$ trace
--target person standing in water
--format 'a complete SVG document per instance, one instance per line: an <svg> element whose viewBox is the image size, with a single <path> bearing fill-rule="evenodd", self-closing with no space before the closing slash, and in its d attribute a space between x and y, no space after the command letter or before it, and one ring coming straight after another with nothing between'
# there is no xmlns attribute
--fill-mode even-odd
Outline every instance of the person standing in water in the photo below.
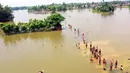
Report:
<svg viewBox="0 0 130 73"><path fill-rule="evenodd" d="M76 35L76 28L74 28L74 31Z"/></svg>
<svg viewBox="0 0 130 73"><path fill-rule="evenodd" d="M106 65L107 63L104 57L103 62L103 67L104 65L103 70L106 70Z"/></svg>
<svg viewBox="0 0 130 73"><path fill-rule="evenodd" d="M97 54L94 49L94 57L96 60L96 54Z"/></svg>
<svg viewBox="0 0 130 73"><path fill-rule="evenodd" d="M110 71L112 71L113 67L113 63L114 62L110 61Z"/></svg>
<svg viewBox="0 0 130 73"><path fill-rule="evenodd" d="M92 46L92 42L90 42L90 49Z"/></svg>
<svg viewBox="0 0 130 73"><path fill-rule="evenodd" d="M101 56L99 56L99 65L101 65Z"/></svg>
<svg viewBox="0 0 130 73"><path fill-rule="evenodd" d="M101 49L99 49L99 55L101 55Z"/></svg>
<svg viewBox="0 0 130 73"><path fill-rule="evenodd" d="M86 44L84 39L83 38L83 43Z"/></svg>
<svg viewBox="0 0 130 73"><path fill-rule="evenodd" d="M92 51L93 47L90 47L90 51L92 54Z"/></svg>
<svg viewBox="0 0 130 73"><path fill-rule="evenodd" d="M77 47L78 45L78 49L80 49L80 43L79 41Z"/></svg>
<svg viewBox="0 0 130 73"><path fill-rule="evenodd" d="M96 52L98 52L98 46L96 46Z"/></svg>
<svg viewBox="0 0 130 73"><path fill-rule="evenodd" d="M118 64L118 63L117 59L115 63L115 68L117 68Z"/></svg>
<svg viewBox="0 0 130 73"><path fill-rule="evenodd" d="M82 35L82 40L85 41L84 36L84 32Z"/></svg>
<svg viewBox="0 0 130 73"><path fill-rule="evenodd" d="M86 45L86 49L87 47L87 41L85 45Z"/></svg>
<svg viewBox="0 0 130 73"><path fill-rule="evenodd" d="M91 50L93 56L94 45Z"/></svg>
<svg viewBox="0 0 130 73"><path fill-rule="evenodd" d="M107 63L104 57L103 61L103 65L106 66Z"/></svg>
<svg viewBox="0 0 130 73"><path fill-rule="evenodd" d="M97 45L95 50L96 58L97 60L98 58L98 54L99 56L98 51L98 47Z"/></svg>
<svg viewBox="0 0 130 73"><path fill-rule="evenodd" d="M80 32L79 31L79 27L77 30L77 31L79 37Z"/></svg>
<svg viewBox="0 0 130 73"><path fill-rule="evenodd" d="M95 52L95 46L93 46L92 51L93 56Z"/></svg>

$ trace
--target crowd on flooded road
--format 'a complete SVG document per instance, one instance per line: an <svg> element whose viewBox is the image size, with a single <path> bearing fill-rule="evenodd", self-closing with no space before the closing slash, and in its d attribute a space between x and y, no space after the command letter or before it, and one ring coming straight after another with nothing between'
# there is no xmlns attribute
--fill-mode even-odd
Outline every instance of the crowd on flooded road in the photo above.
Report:
<svg viewBox="0 0 130 73"><path fill-rule="evenodd" d="M104 57L103 59L103 56L101 48L100 50L98 46L93 45L91 41L89 43L86 39L85 41L85 34L80 31L78 27L78 29L71 27L73 26L69 24L68 26L71 31L73 30L75 31L73 32L78 34L79 37L81 33L81 40L82 38L81 42L82 40L83 44L85 44L87 49L89 49L91 54L90 55L90 59L89 59L91 63L95 62L96 61L98 65L102 66L104 71L108 70L109 71L113 71L114 70L119 71L125 73L123 72L127 73L129 72L125 72L123 69L123 65L121 64L119 64L118 60L111 59L109 60ZM80 41L76 44L76 46L78 49L82 49L80 47Z"/></svg>

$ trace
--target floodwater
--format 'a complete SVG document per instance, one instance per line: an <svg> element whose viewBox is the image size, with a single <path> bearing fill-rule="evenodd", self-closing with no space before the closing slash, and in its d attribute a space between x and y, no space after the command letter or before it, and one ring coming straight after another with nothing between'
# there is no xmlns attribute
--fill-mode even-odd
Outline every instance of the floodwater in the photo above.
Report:
<svg viewBox="0 0 130 73"><path fill-rule="evenodd" d="M103 57L107 58L108 60L115 59L113 60L118 60L120 65L124 65L124 71L129 71L130 73L130 61L127 60L130 56L130 26L130 13L129 9L125 8L121 9L117 9L114 14L107 15L103 15L94 13L87 9L83 10L76 10L64 12L62 12L62 15L64 15L66 19L62 24L64 24L63 28L65 29L61 31L45 32L40 32L21 34L8 36L4 36L0 35L0 73L38 73L39 70L43 70L47 73L101 73L103 72L101 67L100 67L96 64L91 64L89 61L89 52L87 52L87 55L84 55L83 52L85 50L81 50L77 49L75 45L80 39L76 37L76 36L73 31L72 31L67 28L67 24L71 24L74 28L79 28L81 33L85 33L85 38L88 42L92 41L94 45L99 46L99 48L101 48L103 53ZM27 11L15 11L14 13L15 19L13 20L17 23L18 22L28 22L28 20L32 18L32 19L36 18L37 19L43 19L48 15L43 15L37 14L39 15L33 14L28 14ZM111 73L118 73L118 71L114 71ZM90 49L85 49L86 52ZM110 71L105 71L108 72Z"/></svg>

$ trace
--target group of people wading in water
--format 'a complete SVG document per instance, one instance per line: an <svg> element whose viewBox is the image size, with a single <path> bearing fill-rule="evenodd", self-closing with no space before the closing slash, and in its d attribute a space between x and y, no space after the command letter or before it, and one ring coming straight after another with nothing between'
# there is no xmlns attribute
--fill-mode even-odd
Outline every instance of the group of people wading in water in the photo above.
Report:
<svg viewBox="0 0 130 73"><path fill-rule="evenodd" d="M120 66L120 68L118 68L118 62L116 59L115 63L113 59L111 60L107 60L104 58L102 58L102 53L101 49L99 49L97 45L96 47L94 46L93 45L91 41L90 44L89 48L92 56L90 58L90 62L94 62L94 60L98 61L99 66L100 65L103 65L103 70L107 70L107 66L110 72L111 70L112 72L113 68L118 69L121 71L123 71L123 65ZM88 48L88 44L85 40L85 35L86 34L82 33L82 39L83 43L87 46L85 47ZM79 37L80 34L79 27L78 29L74 28L74 32L76 33L76 31ZM76 46L79 50L80 48L80 43L77 43ZM71 31L72 31L73 27L72 29L72 25L69 24L68 26ZM39 73L44 73L44 71L39 71ZM127 71L126 73L128 73ZM61 46L62 48L62 45ZM56 49L56 46L55 47ZM86 52L85 53L86 55ZM130 61L130 58L129 59Z"/></svg>
<svg viewBox="0 0 130 73"><path fill-rule="evenodd" d="M108 60L108 62L104 57L102 60L102 53L100 48L99 50L97 45L96 47L91 45L93 44L91 42L90 44L90 51L93 57L90 58L90 61L93 62L95 58L95 60L97 60L99 65L102 65L102 63L104 67L103 70L106 70L106 68L109 64L109 70L112 71L114 66L115 69L119 68L118 67L118 61L116 59L115 64L113 58L112 60ZM123 65L121 65L120 68L121 71L123 71Z"/></svg>
<svg viewBox="0 0 130 73"><path fill-rule="evenodd" d="M94 46L93 45L91 41L89 47L88 47L88 43L85 41L84 36L86 34L82 33L82 39L83 43L87 46L85 47L88 48L89 48L91 53L90 62L94 62L95 60L99 62L98 63L99 65L103 65L103 69L104 71L107 70L107 67L109 71L112 71L115 67L116 71L118 69L121 71L123 71L123 66L122 64L119 68L118 64L119 65L117 60L114 62L113 58L112 60L107 60L104 58L102 58L102 53L101 49L99 49L97 45L96 47ZM72 28L72 25L68 25L69 29L72 30L73 29L76 34L76 31L79 37L80 32L79 31L79 27L78 29L74 28ZM79 41L76 45L77 48L80 49L80 44ZM128 73L127 71L126 73ZM85 53L86 55L86 52Z"/></svg>

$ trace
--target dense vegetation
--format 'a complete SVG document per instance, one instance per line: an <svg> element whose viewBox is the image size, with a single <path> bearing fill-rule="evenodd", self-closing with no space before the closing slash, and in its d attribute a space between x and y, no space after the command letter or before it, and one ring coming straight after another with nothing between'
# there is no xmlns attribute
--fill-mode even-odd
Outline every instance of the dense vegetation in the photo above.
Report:
<svg viewBox="0 0 130 73"><path fill-rule="evenodd" d="M45 19L43 20L39 20L33 19L35 20L30 19L28 23L18 23L17 25L15 24L3 24L1 25L2 29L3 30L5 34L9 35L12 34L23 33L32 32L41 31L45 31L56 30L61 29L61 24L59 24L63 21L64 21L65 18L60 14L56 13L54 13L52 14Z"/></svg>
<svg viewBox="0 0 130 73"><path fill-rule="evenodd" d="M53 11L51 12L59 11L63 11L75 9L80 9L78 8L82 9L80 8L86 8L87 7L87 3L73 3L65 4L67 3L60 4L56 4L52 3L54 4L46 5L34 6L29 8L28 11L29 12L43 11Z"/></svg>
<svg viewBox="0 0 130 73"><path fill-rule="evenodd" d="M0 3L0 22L12 21L14 17L12 14L12 9L11 11L10 7L6 6L2 6Z"/></svg>
<svg viewBox="0 0 130 73"><path fill-rule="evenodd" d="M93 10L96 12L114 12L115 8L112 4L105 2L102 3L98 6L93 7Z"/></svg>

